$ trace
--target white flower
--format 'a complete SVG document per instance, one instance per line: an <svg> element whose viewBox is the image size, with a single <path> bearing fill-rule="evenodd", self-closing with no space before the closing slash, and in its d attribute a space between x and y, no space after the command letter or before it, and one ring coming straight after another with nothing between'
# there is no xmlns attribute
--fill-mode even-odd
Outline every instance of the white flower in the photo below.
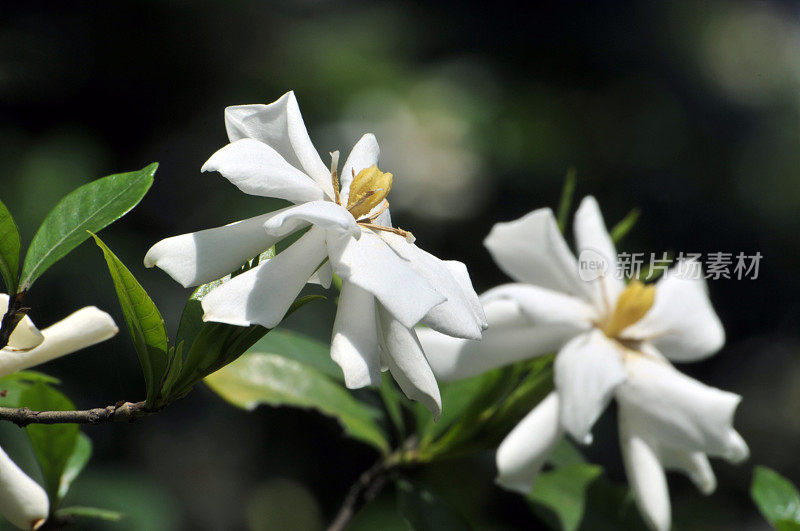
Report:
<svg viewBox="0 0 800 531"><path fill-rule="evenodd" d="M40 364L103 341L115 335L119 330L110 316L94 307L86 307L40 332L28 317L24 317L11 334L8 345L0 351L0 377ZM37 529L43 525L49 514L49 504L47 495L40 485L24 473L0 447L0 512L9 522L22 529ZM8 307L9 297L5 294L0 294L0 315L4 315Z"/></svg>
<svg viewBox="0 0 800 531"><path fill-rule="evenodd" d="M714 491L715 479L706 455L741 461L749 455L747 445L731 425L740 396L705 385L680 373L669 363L696 361L714 354L724 344L724 330L710 303L704 279L687 276L679 263L652 287L633 280L629 285L614 276L617 254L594 197L585 198L575 216L575 238L578 252L588 251L607 260L606 273L591 281L581 281L577 261L560 233L551 210L539 209L516 221L496 224L484 243L500 267L518 282L497 287L481 296L490 326L480 343L449 338L428 330L419 333L437 377L448 379L468 377L499 366L555 351L554 374L555 391L526 416L498 447L498 484L527 494L548 455L566 433L585 444L591 443L591 428L612 398L618 400L622 451L627 473L641 511L650 526L660 530L670 527L670 504L664 471L671 468L687 473L704 494Z"/></svg>
<svg viewBox="0 0 800 531"><path fill-rule="evenodd" d="M212 156L203 167L203 171L217 171L247 194L287 199L297 205L221 227L165 239L153 246L145 256L145 266L157 266L185 286L200 285L223 277L291 233L310 226L310 230L283 252L214 289L202 300L206 320L244 326L256 323L271 329L280 322L304 285L310 281L329 286L333 270L343 281L331 346L331 357L342 367L347 387L356 388L379 383L381 366L387 367L407 395L424 403L437 417L442 407L438 386L412 326L420 322L449 335L478 339L486 320L463 263L440 260L415 246L410 233L392 227L386 197L394 177L377 169L379 149L375 136L366 133L354 146L339 175L338 152L332 153L331 170L322 162L310 140L293 93L289 92L272 104L230 107L224 112L230 143Z"/></svg>

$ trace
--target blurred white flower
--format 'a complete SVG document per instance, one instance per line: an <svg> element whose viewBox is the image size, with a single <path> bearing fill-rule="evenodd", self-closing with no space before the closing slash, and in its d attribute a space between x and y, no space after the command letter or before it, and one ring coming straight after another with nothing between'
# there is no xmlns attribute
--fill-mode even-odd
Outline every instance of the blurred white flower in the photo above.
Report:
<svg viewBox="0 0 800 531"><path fill-rule="evenodd" d="M619 404L620 437L627 474L642 514L653 528L661 530L670 528L670 504L664 469L685 471L704 494L715 490L715 479L706 455L722 457L734 462L746 459L749 452L746 444L732 426L734 412L742 397L704 385L680 373L670 363L696 361L712 355L724 345L724 330L710 303L704 279L684 274L680 264L666 273L656 285L645 285L635 279L627 285L615 275L617 254L594 197L584 199L575 216L575 236L578 253L589 252L606 260L605 273L581 281L577 260L568 247L549 208L537 210L516 221L496 224L484 242L500 267L518 282L497 287L481 296L490 327L480 343L450 338L422 329L418 333L437 377L448 379L468 377L499 366L555 351L554 374L555 391L530 412L505 439L497 450L498 483L507 488L527 494L546 459L565 433L585 444L592 442L591 428L613 397Z"/></svg>
<svg viewBox="0 0 800 531"><path fill-rule="evenodd" d="M486 321L464 265L440 260L415 246L411 233L392 227L386 197L392 185L392 174L378 170L379 147L374 136L366 133L355 146L338 174L338 152L333 152L330 170L322 162L309 138L294 93L290 92L272 104L236 106L226 109L225 116L230 144L215 153L203 166L203 171L218 171L245 193L294 201L294 206L221 227L165 239L153 246L145 256L145 266L158 266L186 287L219 279L290 234L310 226L307 232L283 252L212 290L202 301L206 320L242 326L257 324L270 328L278 324L307 281L329 286L333 270L343 281L331 346L331 356L342 368L348 388L379 384L381 366L387 367L408 397L422 401L437 417L442 409L438 386L412 326L420 322L451 336L478 339Z"/></svg>
<svg viewBox="0 0 800 531"><path fill-rule="evenodd" d="M9 344L0 351L0 377L43 363L103 341L115 335L119 331L110 315L94 307L86 307L40 332L26 315L10 335ZM9 522L22 529L37 529L43 525L49 513L49 504L47 495L42 487L22 471L0 447L0 512ZM0 294L0 315L4 315L8 307L9 295Z"/></svg>

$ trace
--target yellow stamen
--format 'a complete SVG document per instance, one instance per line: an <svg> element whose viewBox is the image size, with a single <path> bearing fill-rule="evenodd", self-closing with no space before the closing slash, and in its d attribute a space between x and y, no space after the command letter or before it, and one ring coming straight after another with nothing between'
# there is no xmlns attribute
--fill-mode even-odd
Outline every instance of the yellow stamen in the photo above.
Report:
<svg viewBox="0 0 800 531"><path fill-rule="evenodd" d="M347 208L356 219L368 214L372 209L383 201L390 190L392 185L392 174L387 172L382 172L374 165L370 167L362 170L353 178L350 188Z"/></svg>
<svg viewBox="0 0 800 531"><path fill-rule="evenodd" d="M618 297L616 307L613 314L603 327L603 332L609 337L616 337L626 328L640 320L650 309L654 303L655 293L655 287L651 285L646 285L638 280L632 280Z"/></svg>

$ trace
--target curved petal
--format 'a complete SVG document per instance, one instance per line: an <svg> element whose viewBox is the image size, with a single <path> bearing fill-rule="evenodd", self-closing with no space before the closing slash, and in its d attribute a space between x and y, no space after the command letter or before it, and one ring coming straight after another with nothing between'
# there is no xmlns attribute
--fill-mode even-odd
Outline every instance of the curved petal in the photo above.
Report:
<svg viewBox="0 0 800 531"><path fill-rule="evenodd" d="M356 175L362 170L378 164L380 153L380 149L377 140L373 134L369 133L362 136L353 148L346 161L343 167L342 172L339 178L341 187L341 196L343 204L348 204L349 191L354 175Z"/></svg>
<svg viewBox="0 0 800 531"><path fill-rule="evenodd" d="M203 298L204 320L243 326L258 324L268 328L276 326L283 318L296 297L325 258L324 230L313 226L312 229L284 251L244 273L231 279L214 289Z"/></svg>
<svg viewBox="0 0 800 531"><path fill-rule="evenodd" d="M478 299L473 290L471 294L465 293L463 286L452 274L449 267L441 260L411 243L399 235L388 233L383 233L379 235L395 252L408 261L409 265L439 293L445 297L445 301L433 307L424 317L421 322L435 330L451 336L469 339L480 339L484 321L476 316L471 298Z"/></svg>
<svg viewBox="0 0 800 531"><path fill-rule="evenodd" d="M352 389L372 385L379 385L381 381L380 370L380 357L374 296L350 282L343 281L333 328L331 346L331 357L342 369L347 387Z"/></svg>
<svg viewBox="0 0 800 531"><path fill-rule="evenodd" d="M627 409L628 415L645 427L654 439L667 446L693 452L697 451L724 458L736 462L746 459L749 454L747 446L732 426L735 411L741 399L739 395L710 387L681 373L669 365L639 356L631 356L626 360L625 367L629 377L617 390L617 398L622 407Z"/></svg>
<svg viewBox="0 0 800 531"><path fill-rule="evenodd" d="M353 216L343 207L333 202L324 200L309 202L285 209L268 219L264 224L264 228L269 233L277 237L284 237L310 224L318 225L324 229L342 231L357 239L361 237L361 230Z"/></svg>
<svg viewBox="0 0 800 531"><path fill-rule="evenodd" d="M21 529L38 529L49 515L49 503L47 494L41 486L22 471L8 456L0 447L0 514L15 526Z"/></svg>
<svg viewBox="0 0 800 531"><path fill-rule="evenodd" d="M598 204L594 197L588 195L582 201L575 214L574 221L574 229L576 248L579 258L584 251L592 251L599 254L605 261L608 267L604 271L595 285L599 287L595 302L599 304L610 306L616 301L619 295L624 290L625 285L622 279L615 276L617 265L617 253L616 248L607 230Z"/></svg>
<svg viewBox="0 0 800 531"><path fill-rule="evenodd" d="M521 311L532 325L556 325L574 329L575 334L588 330L593 327L593 322L598 319L597 313L593 307L580 299L544 288L525 284L513 283L502 285L489 290L481 296L481 300L485 302L501 299L509 299L517 302Z"/></svg>
<svg viewBox="0 0 800 531"><path fill-rule="evenodd" d="M384 360L391 374L408 398L419 401L433 414L434 420L438 420L441 413L442 407L440 392L434 375L430 367L414 330L406 327L396 319L380 304L376 304L376 313L379 338Z"/></svg>
<svg viewBox="0 0 800 531"><path fill-rule="evenodd" d="M666 470L675 470L685 473L704 495L709 495L715 491L717 483L715 475L713 471L706 455L701 452L690 452L680 449L672 448L661 445L659 448L659 459Z"/></svg>
<svg viewBox="0 0 800 531"><path fill-rule="evenodd" d="M577 262L560 232L552 212L549 208L534 211L515 221L495 224L484 242L495 261L504 272L517 281L542 287L579 297L589 301L593 300L591 283L585 282L579 278Z"/></svg>
<svg viewBox="0 0 800 531"><path fill-rule="evenodd" d="M633 420L620 413L619 418L620 438L623 460L628 480L641 514L650 527L658 531L669 531L671 524L671 506L665 472L654 449L642 436L643 432L638 427Z"/></svg>
<svg viewBox="0 0 800 531"><path fill-rule="evenodd" d="M330 287L332 280L333 271L329 260L327 260L318 268L310 278L308 282L319 285L326 289Z"/></svg>
<svg viewBox="0 0 800 531"><path fill-rule="evenodd" d="M7 347L16 350L26 350L31 349L41 344L44 339L44 337L28 316L26 315L16 326L9 337ZM4 316L7 310L10 298L7 294L0 293L0 316Z"/></svg>
<svg viewBox="0 0 800 531"><path fill-rule="evenodd" d="M522 420L506 437L498 447L496 458L498 473L496 482L503 487L526 495L530 493L536 478L549 456L563 437L564 432L559 423L559 402L557 393L552 392L529 413Z"/></svg>
<svg viewBox="0 0 800 531"><path fill-rule="evenodd" d="M473 287L466 265L461 262L453 260L445 260L444 263L461 287L463 294L467 299L472 309L474 315L483 331L488 327L488 322L486 318L485 312L478 296Z"/></svg>
<svg viewBox="0 0 800 531"><path fill-rule="evenodd" d="M539 326L533 325L515 300L503 298L487 300L483 303L489 327L483 332L481 341L467 340L454 338L426 328L421 328L417 331L429 361L437 377L446 381L455 380L469 377L516 362L556 351L581 331L571 323L566 324L546 323Z"/></svg>
<svg viewBox="0 0 800 531"><path fill-rule="evenodd" d="M434 289L423 277L413 270L409 263L394 252L381 238L371 231L364 230L360 239L356 240L347 234L328 232L327 239L328 252L334 270L342 279L350 282L373 294L389 312L405 326L410 328L420 321L433 307L444 302L445 298Z"/></svg>
<svg viewBox="0 0 800 531"><path fill-rule="evenodd" d="M231 142L246 138L253 138L266 144L275 150L290 164L313 178L331 200L333 196L331 176L328 169L320 158L307 132L294 92L290 91L271 104L244 105L228 107L225 111L226 129Z"/></svg>
<svg viewBox="0 0 800 531"><path fill-rule="evenodd" d="M144 259L144 265L149 268L155 266L163 270L175 280L185 287L196 286L217 280L238 269L248 260L258 255L279 241L280 237L267 233L264 229L264 223L272 217L288 209L283 209L278 211L254 217L227 225L172 237L162 240L149 249Z"/></svg>
<svg viewBox="0 0 800 531"><path fill-rule="evenodd" d="M655 300L652 308L641 320L622 332L625 337L639 339L649 339L670 360L681 362L696 361L709 357L718 351L726 341L724 329L710 302L707 286L703 278L694 278L690 275L683 274L684 270L680 264L666 273L656 286Z"/></svg>
<svg viewBox="0 0 800 531"><path fill-rule="evenodd" d="M242 139L227 145L214 153L200 170L206 172L217 171L246 194L284 199L297 203L325 199L325 194L322 188L307 175L288 163L275 150L263 143L252 139Z"/></svg>
<svg viewBox="0 0 800 531"><path fill-rule="evenodd" d="M51 360L74 352L111 338L118 332L118 328L110 315L94 307L86 307L43 330L44 340L40 345L30 350L16 351L5 347L0 354L0 377L44 363Z"/></svg>
<svg viewBox="0 0 800 531"><path fill-rule="evenodd" d="M616 388L626 379L626 374L621 362L621 353L618 347L601 332L596 330L577 337L564 346L556 357L554 364L554 383L561 402L561 422L567 432L577 440L585 444L590 444L592 440L591 429L610 401Z"/></svg>

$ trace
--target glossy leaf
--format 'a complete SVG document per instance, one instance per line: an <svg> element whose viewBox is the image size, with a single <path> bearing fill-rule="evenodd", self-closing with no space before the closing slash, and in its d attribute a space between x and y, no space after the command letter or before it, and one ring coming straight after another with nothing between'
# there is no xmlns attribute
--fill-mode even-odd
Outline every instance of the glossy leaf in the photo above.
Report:
<svg viewBox="0 0 800 531"><path fill-rule="evenodd" d="M467 531L473 529L464 517L453 510L427 487L417 482L413 483L405 479L401 479L396 482L398 497L398 509L400 513L414 531L438 531L442 530L455 531Z"/></svg>
<svg viewBox="0 0 800 531"><path fill-rule="evenodd" d="M59 494L63 477L75 454L79 435L78 426L74 424L56 424L52 425L32 424L25 428L43 475L46 491L50 500L52 511L56 508L60 499ZM74 405L65 395L42 382L36 382L28 387L22 392L21 403L32 410L46 410L53 411L74 409Z"/></svg>
<svg viewBox="0 0 800 531"><path fill-rule="evenodd" d="M273 353L266 353L253 349L235 361L205 379L210 388L233 405L250 410L260 405L287 406L315 409L340 421L347 435L372 445L384 452L388 452L388 442L377 421L380 415L378 411L356 400L348 390L318 370L295 360Z"/></svg>
<svg viewBox="0 0 800 531"><path fill-rule="evenodd" d="M26 254L21 277L21 290L25 290L47 269L89 237L88 231L97 232L123 216L139 203L151 186L158 164L154 163L139 171L112 175L91 182L78 188L63 198L49 213L36 233Z"/></svg>
<svg viewBox="0 0 800 531"><path fill-rule="evenodd" d="M755 466L750 492L753 500L766 520L771 524L778 527L778 521L787 529L791 529L791 523L800 524L800 494L795 486L788 480L769 468L761 466Z"/></svg>
<svg viewBox="0 0 800 531"><path fill-rule="evenodd" d="M20 238L17 226L10 212L0 200L0 273L5 283L7 293L12 294L16 293L18 284L20 253Z"/></svg>
<svg viewBox="0 0 800 531"><path fill-rule="evenodd" d="M585 510L587 498L587 491L592 482L602 474L602 466L583 464L572 464L540 473L528 498L531 502L542 505L555 513L561 525L561 529L567 531L575 531L582 521Z"/></svg>
<svg viewBox="0 0 800 531"><path fill-rule="evenodd" d="M92 235L103 252L130 332L142 367L146 386L146 394L148 407L154 404L160 390L160 385L167 368L168 341L166 327L158 309L146 292L128 269L96 235Z"/></svg>
<svg viewBox="0 0 800 531"><path fill-rule="evenodd" d="M297 332L281 329L274 329L255 344L250 350L264 353L277 354L309 366L340 382L344 381L341 369L330 357L330 345Z"/></svg>

